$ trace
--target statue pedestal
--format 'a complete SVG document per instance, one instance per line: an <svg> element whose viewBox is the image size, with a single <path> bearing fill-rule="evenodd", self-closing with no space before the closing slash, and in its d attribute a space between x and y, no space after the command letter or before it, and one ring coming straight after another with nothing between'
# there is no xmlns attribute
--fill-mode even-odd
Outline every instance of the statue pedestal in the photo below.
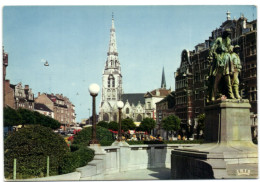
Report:
<svg viewBox="0 0 260 182"><path fill-rule="evenodd" d="M171 162L171 174L173 179L222 179L251 178L258 178L258 156L257 145L253 144L251 136L250 107L248 100L226 100L221 100L213 102L205 108L205 141L208 143L186 149L176 149L172 151Z"/></svg>

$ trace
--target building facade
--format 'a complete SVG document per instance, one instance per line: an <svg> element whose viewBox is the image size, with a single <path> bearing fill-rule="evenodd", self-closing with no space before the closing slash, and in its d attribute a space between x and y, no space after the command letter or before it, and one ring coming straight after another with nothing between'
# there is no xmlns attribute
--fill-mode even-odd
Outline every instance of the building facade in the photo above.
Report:
<svg viewBox="0 0 260 182"><path fill-rule="evenodd" d="M212 32L208 40L195 46L195 50L191 51L183 50L181 54L181 62L180 66L175 73L176 103L175 109L176 115L180 117L182 122L182 131L187 134L187 129L191 126L196 125L196 117L200 114L204 113L204 108L206 104L207 96L207 78L209 70L209 63L207 58L209 54L210 47L216 38L222 35L223 31L228 28L231 29L231 38L233 46L238 45L240 46L240 52L239 54L242 66L241 72L239 76L240 84L240 93L243 99L249 99L251 106L252 106L251 111L255 116L257 113L257 68L256 43L257 37L256 20L249 22L247 20L243 15L238 19L231 20L229 11L227 13L227 20L218 28Z"/></svg>
<svg viewBox="0 0 260 182"><path fill-rule="evenodd" d="M34 95L31 88L29 88L29 85L25 85L25 87L22 86L22 83L19 83L15 85L14 84L10 84L10 82L11 81L7 80L5 82L5 105L10 107L14 109L22 108L32 110L34 110Z"/></svg>
<svg viewBox="0 0 260 182"><path fill-rule="evenodd" d="M74 105L70 102L68 98L63 96L63 94L58 94L54 95L52 92L52 94L42 93L42 95L39 91L38 96L35 100L35 103L38 103L43 104L49 108L54 114L54 119L58 120L63 126L71 126L76 124L75 119L75 112Z"/></svg>
<svg viewBox="0 0 260 182"><path fill-rule="evenodd" d="M167 117L171 115L175 115L175 91L173 91L164 98L160 101L156 103L156 111L157 115L155 131L156 134L161 136L165 138L167 136L166 131L163 130L162 125L162 120Z"/></svg>
<svg viewBox="0 0 260 182"><path fill-rule="evenodd" d="M54 112L51 110L45 105L41 103L35 103L34 106L34 110L40 113L41 114L45 115L46 116L50 116L48 117L54 118Z"/></svg>

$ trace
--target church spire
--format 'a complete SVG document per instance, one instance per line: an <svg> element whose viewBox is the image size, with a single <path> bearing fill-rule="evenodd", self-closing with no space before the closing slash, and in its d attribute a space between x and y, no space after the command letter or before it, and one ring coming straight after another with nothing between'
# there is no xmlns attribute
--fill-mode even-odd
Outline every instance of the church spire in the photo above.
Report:
<svg viewBox="0 0 260 182"><path fill-rule="evenodd" d="M112 55L118 55L116 41L115 27L114 24L114 15L112 12L112 25L110 31L110 36L109 49L107 54L109 55L107 56Z"/></svg>
<svg viewBox="0 0 260 182"><path fill-rule="evenodd" d="M166 82L165 78L164 67L163 68L162 75L161 88L162 88L166 89Z"/></svg>

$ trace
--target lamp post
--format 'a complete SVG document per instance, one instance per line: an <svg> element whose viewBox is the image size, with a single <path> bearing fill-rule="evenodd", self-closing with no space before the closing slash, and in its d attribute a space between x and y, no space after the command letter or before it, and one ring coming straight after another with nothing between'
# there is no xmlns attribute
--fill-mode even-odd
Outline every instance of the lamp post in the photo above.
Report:
<svg viewBox="0 0 260 182"><path fill-rule="evenodd" d="M118 100L117 105L119 112L119 127L118 131L119 129L118 134L118 141L120 142L122 140L121 125L121 111L124 105L125 104L121 101L119 101Z"/></svg>
<svg viewBox="0 0 260 182"><path fill-rule="evenodd" d="M95 99L98 94L98 93L100 89L100 87L96 84L94 83L89 86L89 90L90 94L92 97L93 102L92 103L92 139L91 139L89 144L99 144L98 140L96 138L96 108Z"/></svg>

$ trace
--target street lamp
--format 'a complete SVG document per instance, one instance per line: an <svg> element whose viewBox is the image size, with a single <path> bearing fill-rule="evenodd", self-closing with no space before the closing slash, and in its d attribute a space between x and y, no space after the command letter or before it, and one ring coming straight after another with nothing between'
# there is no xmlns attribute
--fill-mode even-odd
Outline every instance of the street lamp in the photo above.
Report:
<svg viewBox="0 0 260 182"><path fill-rule="evenodd" d="M90 85L89 88L90 95L91 95L93 99L92 106L92 139L91 139L89 144L99 144L98 140L96 138L96 112L95 97L97 96L100 89L100 87L96 84L94 83Z"/></svg>
<svg viewBox="0 0 260 182"><path fill-rule="evenodd" d="M118 141L120 142L122 140L121 125L121 111L124 105L125 104L121 101L119 101L118 100L117 105L119 112L119 127L118 131L119 129L118 134Z"/></svg>

